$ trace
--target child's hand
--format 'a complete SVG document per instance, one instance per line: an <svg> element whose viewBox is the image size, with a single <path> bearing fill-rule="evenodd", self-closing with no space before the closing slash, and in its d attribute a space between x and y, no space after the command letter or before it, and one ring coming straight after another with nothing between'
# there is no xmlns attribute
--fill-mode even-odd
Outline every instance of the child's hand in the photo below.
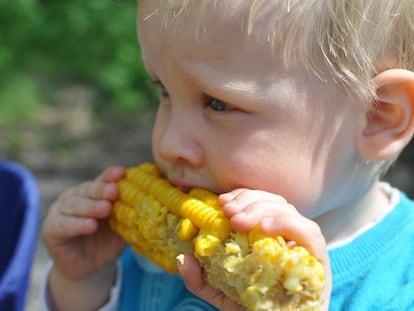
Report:
<svg viewBox="0 0 414 311"><path fill-rule="evenodd" d="M222 292L218 290L213 288L204 280L203 276L202 269L196 258L191 254L185 254L183 262L177 262L177 264L179 271L182 276L186 286L190 291L202 299L206 301L220 310L231 311L236 311L247 310L237 303L230 299Z"/></svg>
<svg viewBox="0 0 414 311"><path fill-rule="evenodd" d="M238 231L245 232L249 231L258 225L262 232L270 236L276 236L280 235L288 241L294 241L299 245L303 246L311 253L322 261L327 258L327 254L326 243L318 225L313 221L299 214L295 207L287 202L283 197L268 192L257 190L238 189L231 192L224 194L219 197L220 202L223 206L224 214L231 220L231 224L234 229Z"/></svg>
<svg viewBox="0 0 414 311"><path fill-rule="evenodd" d="M282 236L291 246L298 245L305 247L311 254L320 260L324 267L326 283L322 298L324 302L324 309L328 310L331 290L331 273L326 243L318 225L313 221L299 214L295 208L282 197L265 191L242 189L238 189L231 192L224 194L219 197L221 203L225 214L230 220L233 228L238 231L245 232L249 231L258 225L261 228L262 232L270 236ZM240 305L233 302L226 297L219 291L213 289L203 280L202 276L201 269L194 257L190 255L186 255L184 265L178 265L179 268L188 289L201 298L207 301L222 310L244 310Z"/></svg>
<svg viewBox="0 0 414 311"><path fill-rule="evenodd" d="M108 264L113 263L120 254L125 245L121 238L111 230L106 219L110 214L112 207L112 202L118 198L118 189L115 183L125 176L125 169L121 167L110 167L93 181L89 181L67 190L52 204L44 221L42 230L43 238L54 263L54 269L67 278L80 281L92 275Z"/></svg>
<svg viewBox="0 0 414 311"><path fill-rule="evenodd" d="M305 248L323 264L325 273L326 285L323 293L324 307L328 310L331 290L331 272L326 242L317 223L299 214L295 207L287 202L283 197L268 192L257 190L237 189L219 197L221 203L225 214L231 221L232 227L238 231L246 232L252 229L256 226L260 227L262 232L270 236L282 236L287 242L289 246L299 245Z"/></svg>

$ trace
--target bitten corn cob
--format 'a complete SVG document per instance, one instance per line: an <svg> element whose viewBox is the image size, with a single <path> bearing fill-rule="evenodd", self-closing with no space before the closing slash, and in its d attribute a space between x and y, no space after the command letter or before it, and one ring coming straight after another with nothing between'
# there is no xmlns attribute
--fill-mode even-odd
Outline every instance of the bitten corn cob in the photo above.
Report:
<svg viewBox="0 0 414 311"><path fill-rule="evenodd" d="M194 253L202 266L209 284L223 291L227 296L252 310L319 310L322 302L320 296L324 283L324 274L322 264L302 247L289 248L281 237L272 238L263 235L257 230L253 230L247 234L232 231L229 220L223 214L216 195L203 189L194 189L188 194L183 193L161 177L157 167L149 162L136 167L128 169L126 179L119 181L120 199L115 203L110 220L111 227L130 243L135 251L143 255L170 273L177 273L176 262L177 256L184 253Z"/></svg>

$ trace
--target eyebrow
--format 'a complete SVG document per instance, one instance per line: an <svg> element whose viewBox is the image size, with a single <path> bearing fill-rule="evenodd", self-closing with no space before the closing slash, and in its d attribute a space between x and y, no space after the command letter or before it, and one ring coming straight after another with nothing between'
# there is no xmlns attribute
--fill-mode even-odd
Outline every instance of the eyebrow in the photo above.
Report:
<svg viewBox="0 0 414 311"><path fill-rule="evenodd" d="M218 97L227 97L229 93L233 96L248 99L257 99L257 93L255 94L256 88L256 81L243 81L240 79L230 79L225 77L226 73L220 70L217 70L210 66L207 66L201 63L185 61L180 63L183 71L188 78L196 83L200 88L204 89L208 93L212 93L218 95Z"/></svg>

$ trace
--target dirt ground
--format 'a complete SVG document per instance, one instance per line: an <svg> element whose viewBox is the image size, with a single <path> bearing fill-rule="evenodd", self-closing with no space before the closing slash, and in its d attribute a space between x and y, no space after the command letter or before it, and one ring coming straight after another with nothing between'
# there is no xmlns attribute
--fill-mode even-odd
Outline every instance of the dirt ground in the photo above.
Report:
<svg viewBox="0 0 414 311"><path fill-rule="evenodd" d="M0 153L3 157L20 162L32 170L38 180L42 203L42 218L51 203L64 189L81 181L93 178L103 169L109 165L118 164L129 166L137 164L151 159L150 146L150 136L152 113L144 112L121 116L115 113L95 114L87 104L89 96L87 90L80 88L67 89L60 92L60 102L43 113L41 117L35 122L24 123L5 128L0 127L1 132L13 133L14 142L0 141ZM413 169L413 161L414 147L410 147L403 154L399 163L393 167L386 179L407 192L412 197L414 196ZM39 236L38 246L32 273L31 283L26 310L33 311L41 311L39 301L39 288L41 280L48 258L47 253Z"/></svg>

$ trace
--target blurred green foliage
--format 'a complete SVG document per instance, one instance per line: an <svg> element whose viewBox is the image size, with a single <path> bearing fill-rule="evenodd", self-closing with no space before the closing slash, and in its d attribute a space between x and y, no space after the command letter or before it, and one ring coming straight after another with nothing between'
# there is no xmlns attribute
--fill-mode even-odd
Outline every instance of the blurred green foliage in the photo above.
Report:
<svg viewBox="0 0 414 311"><path fill-rule="evenodd" d="M20 118L48 100L53 89L63 85L78 84L90 86L100 95L98 100L100 107L113 106L123 112L139 108L154 99L154 87L147 83L149 79L139 58L139 49L136 37L136 0L76 0L64 1L42 0L15 0L13 1L0 1L0 114Z"/></svg>

